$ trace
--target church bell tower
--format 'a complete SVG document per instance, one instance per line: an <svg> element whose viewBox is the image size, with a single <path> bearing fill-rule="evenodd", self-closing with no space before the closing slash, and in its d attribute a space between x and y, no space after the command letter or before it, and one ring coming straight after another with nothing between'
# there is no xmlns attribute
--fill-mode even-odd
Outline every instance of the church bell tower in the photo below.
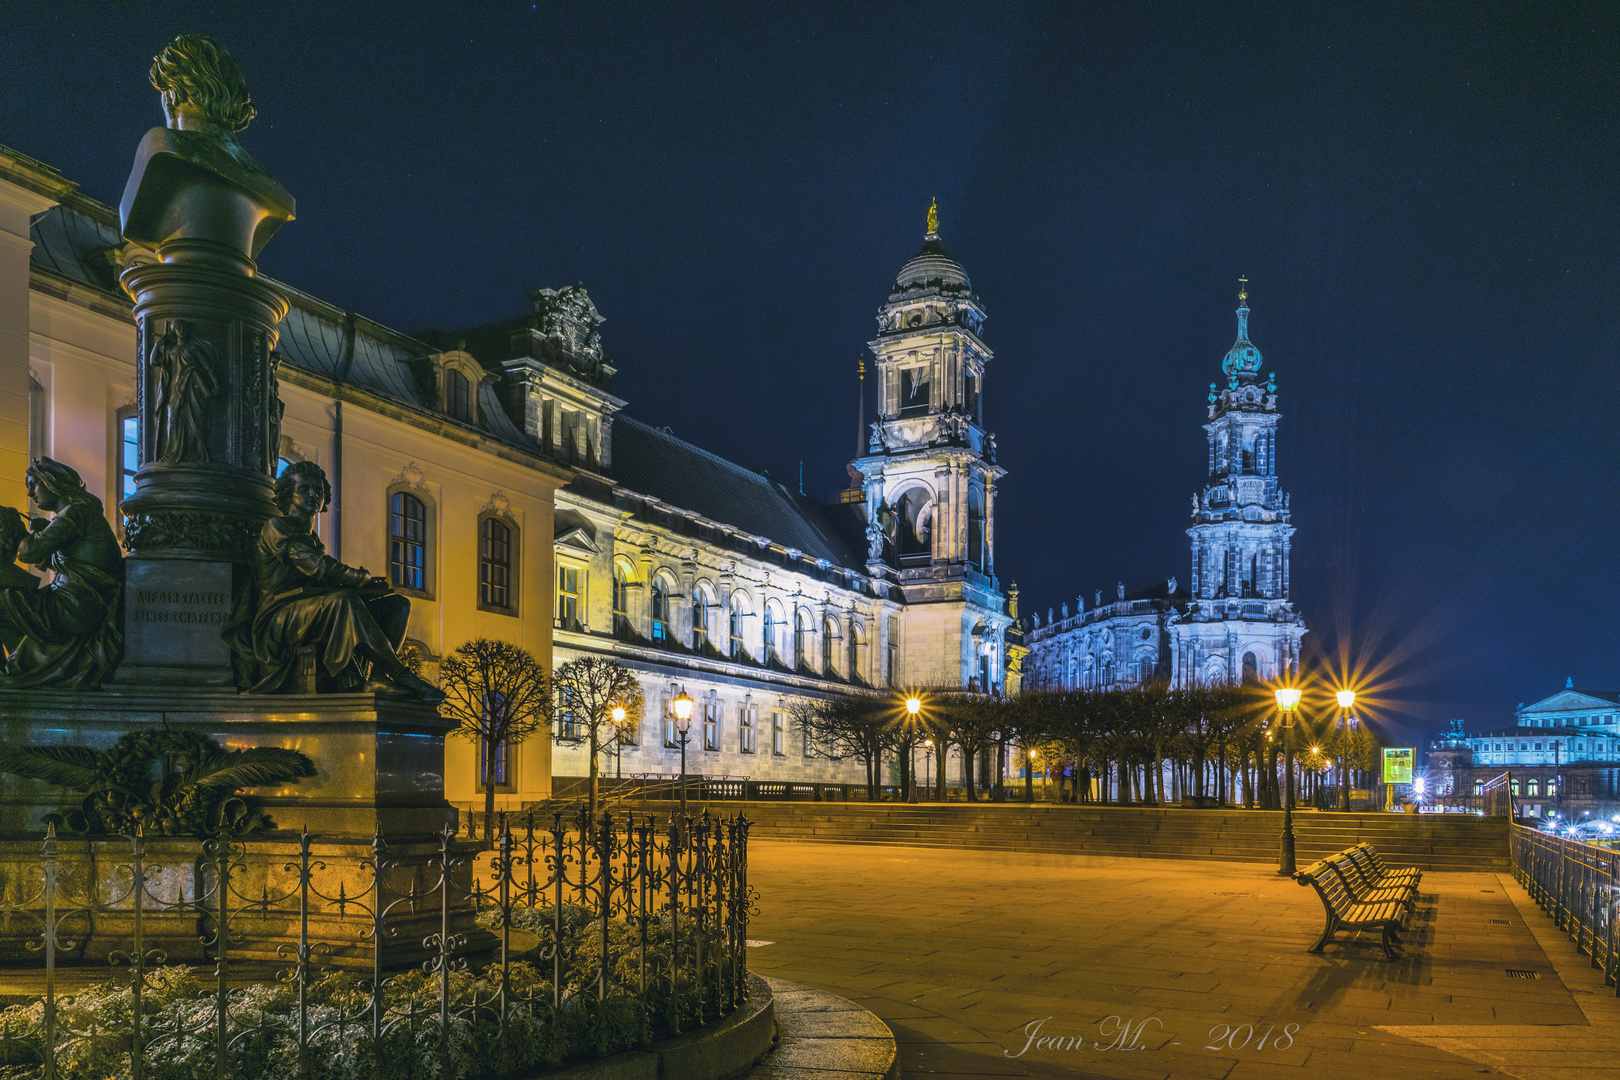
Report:
<svg viewBox="0 0 1620 1080"><path fill-rule="evenodd" d="M1211 383L1207 411L1207 477L1201 493L1194 495L1190 528L1193 601L1186 615L1172 629L1176 682L1181 685L1286 679L1298 671L1300 642L1307 629L1292 603L1290 572L1292 526L1288 495L1281 490L1277 466L1277 387L1275 373L1261 377L1262 355L1248 337L1247 279L1240 279L1237 339L1222 361L1224 387Z"/></svg>
<svg viewBox="0 0 1620 1080"><path fill-rule="evenodd" d="M853 463L864 479L869 571L875 580L887 581L906 605L906 647L902 649L902 681L913 686L997 689L1004 683L1002 638L1010 621L994 571L994 484L1005 472L995 464L995 439L984 427L982 409L985 371L992 354L981 339L985 316L964 269L939 243L937 204L930 207L923 247L901 270L886 302L878 310L878 337L868 344L875 361L878 418L871 424L867 454Z"/></svg>

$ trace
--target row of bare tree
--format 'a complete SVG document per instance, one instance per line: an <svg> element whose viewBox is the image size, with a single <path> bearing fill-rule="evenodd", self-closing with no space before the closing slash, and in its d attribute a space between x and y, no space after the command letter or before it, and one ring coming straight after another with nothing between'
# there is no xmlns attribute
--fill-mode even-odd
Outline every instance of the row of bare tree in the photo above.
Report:
<svg viewBox="0 0 1620 1080"><path fill-rule="evenodd" d="M1061 800L1169 804L1192 798L1235 804L1239 789L1245 807L1276 808L1281 806L1280 762L1283 741L1273 694L1260 686L1220 685L1174 688L1155 682L1138 688L1033 692L1010 698L946 691L919 695L924 707L913 717L899 697L870 697L801 702L791 709L795 721L805 729L812 751L833 759L853 758L865 763L869 798L876 799L891 767L903 792L917 785L914 760L919 753L932 753L936 764L927 771L941 779L930 796L943 799L952 749L959 763L960 788L974 801L986 785L991 798L1006 798L1002 777L1022 773L1026 799L1032 799L1035 775L1054 781ZM1337 713L1298 713L1293 737L1298 770L1319 777L1342 753L1350 770L1375 769L1379 744L1365 726L1339 726Z"/></svg>
<svg viewBox="0 0 1620 1080"><path fill-rule="evenodd" d="M589 813L594 821L599 806L599 761L601 753L618 739L619 724L639 725L644 702L638 680L628 668L609 658L585 657L563 663L550 672L527 650L502 640L480 638L467 642L445 656L440 667L440 686L447 696L440 711L460 724L454 733L477 743L482 759L480 767L485 799L485 839L492 837L496 773L489 760L495 747L510 748L541 732L551 732L559 742L589 747ZM624 709L622 722L614 720L615 709Z"/></svg>

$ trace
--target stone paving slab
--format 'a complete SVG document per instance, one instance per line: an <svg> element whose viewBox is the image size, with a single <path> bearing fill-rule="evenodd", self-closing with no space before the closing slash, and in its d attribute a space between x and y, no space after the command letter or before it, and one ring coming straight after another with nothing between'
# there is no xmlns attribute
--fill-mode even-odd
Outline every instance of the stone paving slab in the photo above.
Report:
<svg viewBox="0 0 1620 1080"><path fill-rule="evenodd" d="M1425 872L1405 957L1385 961L1374 936L1337 935L1321 956L1306 953L1324 918L1315 893L1252 863L1179 863L1106 857L754 841L750 845L750 882L761 896L750 934L774 943L748 952L752 970L830 990L875 1013L893 1032L904 1077L968 1080L977 1077L1257 1080L1315 1077L1446 1080L1508 1074L1525 1079L1620 1077L1620 1001L1506 874ZM1536 970L1538 980L1510 979L1507 969Z"/></svg>
<svg viewBox="0 0 1620 1080"><path fill-rule="evenodd" d="M889 1028L869 1011L846 999L827 992L783 980L768 978L775 1006L777 1044L771 1054L748 1074L749 1080L895 1080L895 1040Z"/></svg>

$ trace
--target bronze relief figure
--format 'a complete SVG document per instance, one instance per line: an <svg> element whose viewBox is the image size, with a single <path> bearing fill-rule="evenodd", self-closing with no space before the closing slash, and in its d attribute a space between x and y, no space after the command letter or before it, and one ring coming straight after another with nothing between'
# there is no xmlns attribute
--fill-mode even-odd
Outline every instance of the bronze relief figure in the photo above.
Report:
<svg viewBox="0 0 1620 1080"><path fill-rule="evenodd" d="M168 463L205 462L210 460L208 444L210 402L219 391L216 349L198 334L188 321L173 321L153 348L149 363L154 385L156 430L154 447L156 461Z"/></svg>

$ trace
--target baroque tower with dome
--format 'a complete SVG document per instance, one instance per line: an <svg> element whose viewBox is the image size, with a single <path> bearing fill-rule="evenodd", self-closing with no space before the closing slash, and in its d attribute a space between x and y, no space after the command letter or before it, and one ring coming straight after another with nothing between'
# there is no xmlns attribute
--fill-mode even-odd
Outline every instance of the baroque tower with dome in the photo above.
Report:
<svg viewBox="0 0 1620 1080"><path fill-rule="evenodd" d="M871 423L868 453L852 464L862 478L865 495L867 566L874 579L888 583L906 606L908 634L918 644L903 672L908 685L995 690L1005 679L1004 639L1011 620L995 575L993 514L996 482L1005 472L995 462L995 438L984 426L982 407L986 370L993 355L982 339L985 315L963 266L941 247L936 206L931 206L923 246L902 268L885 303L877 310L878 335L868 346L874 356L878 387L878 418Z"/></svg>
<svg viewBox="0 0 1620 1080"><path fill-rule="evenodd" d="M1302 640L1307 631L1291 597L1290 562L1293 530L1289 500L1278 479L1276 432L1279 419L1275 373L1262 376L1263 357L1248 335L1247 279L1239 295L1237 339L1222 361L1223 385L1210 383L1207 404L1207 474L1201 491L1194 495L1188 535L1191 541L1191 574L1185 589L1174 578L1128 593L1121 582L1111 603L1103 604L1101 593L1088 611L1081 596L1072 615L1065 602L1060 619L1049 609L1044 626L1035 616L1024 682L1025 689L1117 688L1161 678L1176 686L1285 679L1297 674Z"/></svg>

